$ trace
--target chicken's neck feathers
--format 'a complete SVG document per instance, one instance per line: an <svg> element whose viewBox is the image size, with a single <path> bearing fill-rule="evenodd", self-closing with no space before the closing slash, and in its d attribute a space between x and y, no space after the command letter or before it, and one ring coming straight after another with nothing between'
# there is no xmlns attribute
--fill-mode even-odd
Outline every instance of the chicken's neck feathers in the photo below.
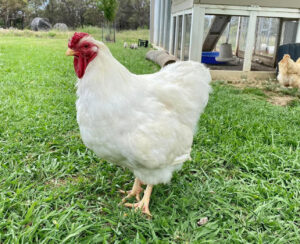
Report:
<svg viewBox="0 0 300 244"><path fill-rule="evenodd" d="M86 70L85 74L82 79L79 79L77 85L77 93L78 97L85 97L92 96L105 103L110 103L114 100L122 101L130 99L137 95L146 92L144 87L140 81L140 76L136 75L132 73L114 58L109 52L105 52L95 58L88 66Z"/></svg>

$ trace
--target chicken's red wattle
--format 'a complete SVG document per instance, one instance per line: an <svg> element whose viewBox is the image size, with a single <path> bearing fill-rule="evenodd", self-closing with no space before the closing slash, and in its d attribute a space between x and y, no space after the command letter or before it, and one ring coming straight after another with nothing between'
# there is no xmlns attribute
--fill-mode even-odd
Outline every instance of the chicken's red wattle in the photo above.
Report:
<svg viewBox="0 0 300 244"><path fill-rule="evenodd" d="M74 59L74 68L76 73L78 77L78 78L82 78L85 72L85 70L87 66L88 63L85 57L79 56L75 56Z"/></svg>

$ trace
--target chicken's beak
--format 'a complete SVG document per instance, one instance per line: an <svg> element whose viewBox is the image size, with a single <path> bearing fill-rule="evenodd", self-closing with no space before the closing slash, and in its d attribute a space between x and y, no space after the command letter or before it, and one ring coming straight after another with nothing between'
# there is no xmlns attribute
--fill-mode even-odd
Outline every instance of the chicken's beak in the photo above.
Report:
<svg viewBox="0 0 300 244"><path fill-rule="evenodd" d="M69 48L68 48L65 54L67 55L65 56L72 56L76 55L76 52L73 50Z"/></svg>

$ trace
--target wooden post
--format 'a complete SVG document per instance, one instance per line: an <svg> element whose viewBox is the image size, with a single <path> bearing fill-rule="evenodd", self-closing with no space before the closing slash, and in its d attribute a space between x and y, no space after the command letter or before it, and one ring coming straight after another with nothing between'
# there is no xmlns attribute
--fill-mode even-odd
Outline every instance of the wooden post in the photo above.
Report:
<svg viewBox="0 0 300 244"><path fill-rule="evenodd" d="M243 68L243 71L250 71L251 69L251 63L253 54L253 50L255 42L256 31L257 13L256 11L251 11L249 21L247 34L245 52Z"/></svg>
<svg viewBox="0 0 300 244"><path fill-rule="evenodd" d="M182 19L182 29L181 44L181 49L180 60L184 60L185 43L186 29L186 14L183 14Z"/></svg>
<svg viewBox="0 0 300 244"><path fill-rule="evenodd" d="M195 61L201 62L202 54L202 50L204 34L205 13L205 8L201 7L201 5L197 4L195 4L192 11L192 16L191 33L190 44L189 55L189 59Z"/></svg>
<svg viewBox="0 0 300 244"><path fill-rule="evenodd" d="M297 32L296 39L296 43L300 43L300 20L299 18Z"/></svg>

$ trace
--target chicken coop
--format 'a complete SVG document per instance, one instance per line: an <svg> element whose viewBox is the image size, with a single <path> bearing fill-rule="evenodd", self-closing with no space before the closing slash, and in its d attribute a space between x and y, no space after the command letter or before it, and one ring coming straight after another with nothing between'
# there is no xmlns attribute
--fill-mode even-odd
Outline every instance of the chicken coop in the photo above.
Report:
<svg viewBox="0 0 300 244"><path fill-rule="evenodd" d="M207 57L222 55L224 44L231 50L226 54L229 58L230 62L206 62L212 72L213 79L226 79L226 77L249 78L261 78L263 79L275 77L276 58L278 47L283 44L300 42L300 0L294 0L187 0L151 0L150 27L150 40L153 45L168 52L179 60L205 61Z"/></svg>

